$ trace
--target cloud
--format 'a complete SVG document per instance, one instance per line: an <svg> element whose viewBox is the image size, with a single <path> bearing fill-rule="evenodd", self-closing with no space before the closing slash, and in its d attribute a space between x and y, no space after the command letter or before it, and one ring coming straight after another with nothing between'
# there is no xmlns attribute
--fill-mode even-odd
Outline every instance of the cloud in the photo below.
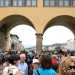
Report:
<svg viewBox="0 0 75 75"><path fill-rule="evenodd" d="M15 34L17 34L18 35L20 39L18 40L21 40L24 46L25 45L35 45L36 43L36 39L35 30L31 27L27 25L21 25L14 27L10 32L10 33Z"/></svg>
<svg viewBox="0 0 75 75"><path fill-rule="evenodd" d="M61 26L54 26L52 27L47 30L46 31L44 34L43 39L44 37L43 44L47 44L50 45L48 44L59 43L64 43L68 41L66 40L73 39L74 39L74 35L73 34L68 28Z"/></svg>
<svg viewBox="0 0 75 75"><path fill-rule="evenodd" d="M48 45L56 43L64 43L68 41L66 40L73 39L74 39L74 35L73 34L68 28L61 26L54 26L52 27L47 29L43 36L43 45ZM25 45L36 45L36 34L35 36L36 31L31 27L27 25L21 25L14 27L10 32L10 33L18 35L24 46Z"/></svg>

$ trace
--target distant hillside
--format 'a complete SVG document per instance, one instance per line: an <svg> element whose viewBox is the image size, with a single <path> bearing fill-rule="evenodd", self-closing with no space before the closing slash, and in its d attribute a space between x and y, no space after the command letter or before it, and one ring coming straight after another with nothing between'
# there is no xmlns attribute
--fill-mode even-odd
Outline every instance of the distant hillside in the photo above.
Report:
<svg viewBox="0 0 75 75"><path fill-rule="evenodd" d="M34 45L24 45L24 48L29 48L34 47Z"/></svg>
<svg viewBox="0 0 75 75"><path fill-rule="evenodd" d="M46 45L42 45L42 49L44 46L44 48L48 48L50 46L54 46L58 47L59 45L59 47L63 44L65 43L54 43L56 44ZM26 49L31 49L36 47L33 45L24 45L25 50Z"/></svg>

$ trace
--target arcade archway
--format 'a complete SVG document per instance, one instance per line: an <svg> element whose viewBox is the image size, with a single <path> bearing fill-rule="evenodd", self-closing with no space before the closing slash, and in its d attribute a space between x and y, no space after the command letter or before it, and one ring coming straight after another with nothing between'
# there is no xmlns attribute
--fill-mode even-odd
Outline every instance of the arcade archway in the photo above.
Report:
<svg viewBox="0 0 75 75"><path fill-rule="evenodd" d="M36 31L36 30L33 24L28 18L21 15L20 15L14 14L16 15L11 15L6 17L0 21L0 39L1 37L0 44L1 42L0 46L1 50L8 50L9 48L8 49L9 45L8 47L9 40L10 32L11 29L18 25L25 24L32 27L35 31Z"/></svg>

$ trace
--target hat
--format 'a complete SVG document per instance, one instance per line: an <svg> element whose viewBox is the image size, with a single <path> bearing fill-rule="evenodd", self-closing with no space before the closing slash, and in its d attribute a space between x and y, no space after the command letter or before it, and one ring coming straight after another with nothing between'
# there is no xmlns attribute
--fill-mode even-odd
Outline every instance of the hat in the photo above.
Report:
<svg viewBox="0 0 75 75"><path fill-rule="evenodd" d="M37 59L33 59L33 62L31 63L39 63L39 60Z"/></svg>

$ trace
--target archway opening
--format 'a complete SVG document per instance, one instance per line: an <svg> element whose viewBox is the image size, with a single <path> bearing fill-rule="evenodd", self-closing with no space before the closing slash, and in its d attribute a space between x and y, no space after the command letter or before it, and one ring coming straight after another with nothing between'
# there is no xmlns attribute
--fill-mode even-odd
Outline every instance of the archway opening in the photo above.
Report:
<svg viewBox="0 0 75 75"><path fill-rule="evenodd" d="M28 18L22 15L18 15L18 14L10 15L4 18L0 21L0 35L1 35L1 38L2 40L0 40L0 42L2 46L0 46L1 50L9 50L9 45L8 42L9 42L9 36L10 36L10 32L12 28L14 28L15 26L18 26L21 25L21 26L23 25L26 26L26 25L32 28L31 29L33 28L34 29L34 31L36 31L35 27L32 21ZM25 32L29 32L29 31L31 32L29 28L28 31ZM35 35L35 32L34 32L34 35ZM29 35L31 35L30 33ZM17 31L14 31L17 32ZM22 31L22 29L21 30ZM24 33L23 33L24 34ZM2 40L3 40L3 41ZM20 41L21 42L21 41ZM4 49L3 49L4 48Z"/></svg>
<svg viewBox="0 0 75 75"><path fill-rule="evenodd" d="M66 27L58 25L54 26L53 26L47 29L44 34L43 37L43 45L45 46L43 50L54 50L58 47L60 46L60 49L66 50L70 49L68 50L75 50L75 46L74 48L75 43L74 39L74 35L72 31ZM64 46L63 48L61 47ZM69 46L68 47L68 45L69 45Z"/></svg>
<svg viewBox="0 0 75 75"><path fill-rule="evenodd" d="M30 50L35 49L32 47L35 47L36 43L36 37L35 33L36 33L34 29L30 26L26 25L19 25L15 27L10 31L11 36L12 35L10 38L11 38L10 45L10 51L11 49L12 51L13 47L11 47L12 44L14 44L14 49L15 50L25 50L23 49L27 50L28 50L32 49ZM22 48L22 49L21 49L21 48Z"/></svg>

